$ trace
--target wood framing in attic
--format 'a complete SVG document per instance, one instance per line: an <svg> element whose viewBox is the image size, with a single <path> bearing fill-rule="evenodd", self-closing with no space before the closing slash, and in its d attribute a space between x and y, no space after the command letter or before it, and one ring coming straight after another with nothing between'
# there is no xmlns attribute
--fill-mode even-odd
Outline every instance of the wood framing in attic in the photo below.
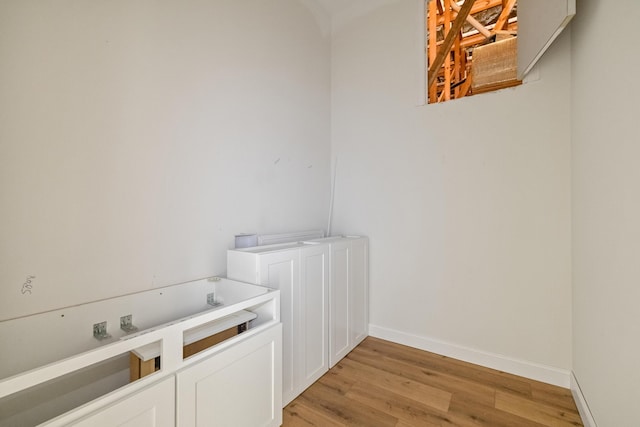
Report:
<svg viewBox="0 0 640 427"><path fill-rule="evenodd" d="M518 29L517 0L425 0L427 57L428 61L427 86L427 98L429 103L441 102L522 84L516 77L517 67L517 33Z"/></svg>

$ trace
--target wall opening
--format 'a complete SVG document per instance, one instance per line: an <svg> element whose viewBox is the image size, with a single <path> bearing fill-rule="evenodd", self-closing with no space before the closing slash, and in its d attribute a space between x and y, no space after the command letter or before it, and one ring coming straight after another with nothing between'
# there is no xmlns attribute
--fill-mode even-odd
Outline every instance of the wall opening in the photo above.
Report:
<svg viewBox="0 0 640 427"><path fill-rule="evenodd" d="M428 103L436 103L519 85L523 82L517 78L517 49L518 21L516 0L425 0L426 48L428 69L427 76L427 95Z"/></svg>

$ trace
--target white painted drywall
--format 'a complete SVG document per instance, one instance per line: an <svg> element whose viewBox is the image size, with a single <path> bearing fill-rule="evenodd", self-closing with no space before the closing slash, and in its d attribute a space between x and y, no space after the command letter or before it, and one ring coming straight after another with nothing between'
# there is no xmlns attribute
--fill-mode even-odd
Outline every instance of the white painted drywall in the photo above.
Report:
<svg viewBox="0 0 640 427"><path fill-rule="evenodd" d="M517 3L518 23L517 75L520 80L526 75L557 37L569 23L575 14L576 0L521 0Z"/></svg>
<svg viewBox="0 0 640 427"><path fill-rule="evenodd" d="M9 0L0 2L0 319L7 318L223 273L227 248L234 246L234 234L242 232L280 232L325 227L330 187L330 37L322 34L317 15L297 0L250 1L242 0L156 2L151 0L94 2ZM23 283L33 274L31 293L23 293Z"/></svg>
<svg viewBox="0 0 640 427"><path fill-rule="evenodd" d="M420 37L416 1L397 1L367 13L336 29L332 44L332 153L338 160L333 226L335 231L369 235L371 242L370 308L372 325L543 365L567 370L571 368L570 137L570 34L563 34L539 62L539 80L516 88L437 105L415 107L420 82L417 76Z"/></svg>
<svg viewBox="0 0 640 427"><path fill-rule="evenodd" d="M640 9L640 3L630 0L580 0L578 4L578 12L572 26L573 39L572 58L572 118L573 200L574 346L573 369L591 411L599 426L634 427L640 425L640 417L637 406L640 401L640 371L638 367L640 348L640 231L640 144L638 140L638 101L640 94L637 72L640 67L637 44L634 36ZM603 30L613 24L616 32Z"/></svg>

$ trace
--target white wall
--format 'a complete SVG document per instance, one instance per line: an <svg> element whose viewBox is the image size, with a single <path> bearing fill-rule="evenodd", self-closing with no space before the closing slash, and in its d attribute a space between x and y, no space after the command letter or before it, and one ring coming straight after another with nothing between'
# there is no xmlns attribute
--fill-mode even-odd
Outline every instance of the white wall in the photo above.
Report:
<svg viewBox="0 0 640 427"><path fill-rule="evenodd" d="M573 196L574 345L573 369L598 426L632 427L640 424L637 405L640 400L640 371L638 367L640 348L640 228L640 145L638 141L638 101L640 94L637 72L640 66L634 34L640 12L640 4L632 0L580 0L578 4L578 13L573 24L572 123ZM605 31L613 22L615 26L615 40Z"/></svg>
<svg viewBox="0 0 640 427"><path fill-rule="evenodd" d="M247 0L158 2L149 0L96 2L8 0L0 2L0 319L224 273L227 247L233 247L233 235L242 232L275 232L322 228L326 222L329 193L330 65L330 40L316 16L296 0L251 1ZM34 275L32 293L21 293L27 276Z"/></svg>
<svg viewBox="0 0 640 427"><path fill-rule="evenodd" d="M333 155L338 157L334 228L336 232L362 233L371 237L371 325L381 330L433 343L437 341L567 371L571 367L570 136L570 35L564 34L539 63L539 79L520 87L437 105L415 107L419 88L418 65L420 31L417 1L395 1L366 14L337 29L332 41L332 127Z"/></svg>

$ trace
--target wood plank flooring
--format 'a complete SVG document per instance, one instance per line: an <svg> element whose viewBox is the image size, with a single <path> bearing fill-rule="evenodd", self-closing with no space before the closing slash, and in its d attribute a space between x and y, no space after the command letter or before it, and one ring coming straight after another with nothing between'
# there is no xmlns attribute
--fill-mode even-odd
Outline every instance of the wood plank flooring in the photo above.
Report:
<svg viewBox="0 0 640 427"><path fill-rule="evenodd" d="M328 427L334 426L399 427L419 426L430 427L456 426L527 427L559 427L583 425L571 394L568 390L374 338L369 337L344 359L285 408L283 415L285 427L311 426Z"/></svg>

